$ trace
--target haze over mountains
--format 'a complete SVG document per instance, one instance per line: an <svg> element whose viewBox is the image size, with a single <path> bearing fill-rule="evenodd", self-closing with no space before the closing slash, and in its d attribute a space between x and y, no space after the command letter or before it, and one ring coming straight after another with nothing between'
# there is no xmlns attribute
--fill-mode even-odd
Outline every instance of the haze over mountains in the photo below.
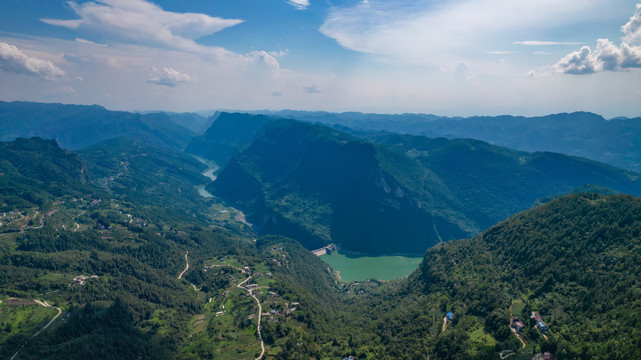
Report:
<svg viewBox="0 0 641 360"><path fill-rule="evenodd" d="M286 118L336 127L343 126L342 130L350 132L364 132L381 131L430 137L467 138L481 140L492 144L529 152L548 151L584 157L639 172L641 168L641 118L615 118L607 120L596 114L583 112L565 113L530 118L515 116L454 118L424 114L397 114L337 113L302 111L264 111L255 113L262 113L273 118ZM190 143L192 137L204 134L218 117L227 113L216 113L209 118L193 113L148 113L140 114L107 110L99 106L68 105L19 102L0 102L0 140L5 141L20 137L39 136L45 138L56 138L63 148L75 149L121 135L134 133L143 134L154 141L182 150ZM224 157L231 157L228 151Z"/></svg>
<svg viewBox="0 0 641 360"><path fill-rule="evenodd" d="M23 102L0 102L0 141L8 141L20 137L39 137L47 139L55 139L61 147L73 150L81 148L123 135L134 135L140 138L144 138L153 143L160 144L181 150L188 144L194 134L190 129L197 129L206 123L207 119L195 114L174 114L154 113L144 114L116 111L110 111L98 105L91 106L35 103Z"/></svg>
<svg viewBox="0 0 641 360"><path fill-rule="evenodd" d="M531 152L538 151L549 151L579 156L621 167L641 172L641 117L631 118L615 118L607 120L596 114L585 112L563 113L537 117L507 116L479 116L463 118L459 117L447 117L423 114L402 114L396 115L353 113L338 113L295 111L263 112L274 116L321 123L331 126L339 125L362 131L385 131L431 137L464 138L471 138L514 149Z"/></svg>

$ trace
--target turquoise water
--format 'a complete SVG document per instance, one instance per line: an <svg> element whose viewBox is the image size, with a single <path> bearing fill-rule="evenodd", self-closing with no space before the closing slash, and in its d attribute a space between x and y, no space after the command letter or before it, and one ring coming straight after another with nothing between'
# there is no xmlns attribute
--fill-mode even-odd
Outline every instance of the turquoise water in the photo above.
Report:
<svg viewBox="0 0 641 360"><path fill-rule="evenodd" d="M363 257L349 257L335 251L333 254L320 256L321 259L328 264L335 270L339 271L342 281L346 282L351 281L363 281L371 278L383 280L391 280L403 278L417 269L423 258L419 257L391 256Z"/></svg>

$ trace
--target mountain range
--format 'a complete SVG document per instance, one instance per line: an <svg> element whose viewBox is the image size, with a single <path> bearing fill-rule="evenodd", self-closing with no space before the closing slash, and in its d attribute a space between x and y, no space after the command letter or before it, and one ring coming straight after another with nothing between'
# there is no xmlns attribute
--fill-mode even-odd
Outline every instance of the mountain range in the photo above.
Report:
<svg viewBox="0 0 641 360"><path fill-rule="evenodd" d="M268 116L221 113L207 119L185 114L191 129L173 130L182 114L140 114L108 111L100 107L51 104L1 103L0 163L0 357L22 359L307 359L497 359L530 360L551 352L558 360L635 359L641 357L641 189L639 173L571 155L545 151L525 152L471 139L453 139L333 126ZM403 280L342 282L337 272L308 250L331 242L339 244L348 255L402 253L423 255L419 268ZM215 166L206 160L214 159L222 169L213 176ZM203 196L203 187L215 196Z"/></svg>
<svg viewBox="0 0 641 360"><path fill-rule="evenodd" d="M368 141L327 127L288 120L274 120L251 134L257 134L252 142L231 159L208 189L214 194L246 212L260 234L275 233L298 239L308 248L318 248L333 242L340 244L345 251L369 254L387 254L394 253L419 254L436 243L473 235L516 212L529 208L539 199L554 194L570 193L575 188L589 184L637 195L641 194L641 179L638 173L623 170L585 159L552 153L526 153L467 139L449 140L442 138L433 139L417 136L389 134L375 135ZM244 133L238 141L227 139L228 143L249 143ZM247 115L243 115L243 129L247 130ZM264 124L263 117L253 125Z"/></svg>
<svg viewBox="0 0 641 360"><path fill-rule="evenodd" d="M468 138L482 140L492 144L528 152L545 151L554 152L583 157L639 172L641 171L641 117L631 118L620 117L607 120L597 114L586 112L563 113L532 117L516 116L494 116L450 117L422 114L371 114L354 112L336 113L301 111L266 111L261 113L277 117L324 124L330 126L340 126L360 131L382 131L431 137Z"/></svg>

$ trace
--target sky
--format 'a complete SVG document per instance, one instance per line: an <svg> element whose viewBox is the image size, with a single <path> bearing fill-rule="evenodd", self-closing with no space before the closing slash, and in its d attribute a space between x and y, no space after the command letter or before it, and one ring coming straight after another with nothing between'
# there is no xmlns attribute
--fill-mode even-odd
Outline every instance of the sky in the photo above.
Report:
<svg viewBox="0 0 641 360"><path fill-rule="evenodd" d="M30 101L104 105L107 109L137 111L161 110L181 112L220 109L248 110L281 109L397 113L427 113L446 116L494 115L506 114L531 116L574 111L591 111L609 118L620 116L641 117L641 3L637 0L385 0L104 0L80 1L35 0L5 0L0 3L0 101Z"/></svg>

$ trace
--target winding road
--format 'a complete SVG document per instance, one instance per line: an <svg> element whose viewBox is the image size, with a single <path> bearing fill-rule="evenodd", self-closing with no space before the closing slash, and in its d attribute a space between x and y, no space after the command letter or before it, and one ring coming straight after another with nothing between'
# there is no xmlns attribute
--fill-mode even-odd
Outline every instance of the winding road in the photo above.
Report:
<svg viewBox="0 0 641 360"><path fill-rule="evenodd" d="M189 268L188 255L188 251L186 251L185 258L186 262L186 266L184 270L182 271L178 277L178 279L181 279L184 274Z"/></svg>
<svg viewBox="0 0 641 360"><path fill-rule="evenodd" d="M254 291L244 288L244 290L248 292L251 297L255 300L258 306L258 312L257 331L261 347L261 352L259 356L254 360L261 360L265 353L265 346L264 341L262 337L262 331L261 333L262 327L261 323L262 317L262 305L260 301L257 297L253 292ZM216 267L230 267L240 271L244 274L248 274L248 277L237 285L238 288L243 288L243 285L249 281L252 278L249 269L247 272L243 269L231 266L232 265L210 265Z"/></svg>

